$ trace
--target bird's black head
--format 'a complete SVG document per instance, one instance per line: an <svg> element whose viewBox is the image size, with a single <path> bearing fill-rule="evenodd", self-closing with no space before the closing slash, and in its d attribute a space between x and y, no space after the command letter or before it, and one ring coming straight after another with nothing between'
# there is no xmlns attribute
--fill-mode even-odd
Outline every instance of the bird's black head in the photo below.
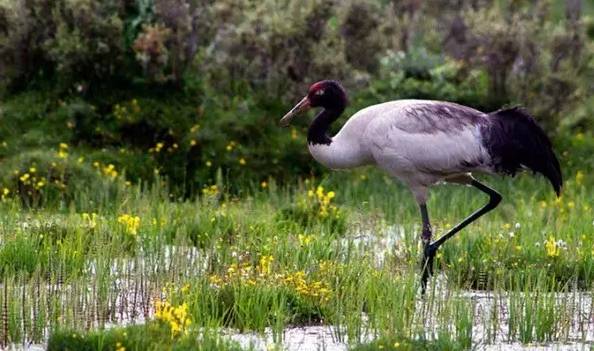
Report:
<svg viewBox="0 0 594 351"><path fill-rule="evenodd" d="M327 110L331 110L337 116L344 110L348 102L347 96L345 90L339 82L334 80L322 80L311 85L306 96L281 119L280 122L281 126L288 126L290 122L296 115L309 109L312 107L321 107Z"/></svg>
<svg viewBox="0 0 594 351"><path fill-rule="evenodd" d="M310 86L307 96L311 107L322 107L328 109L344 109L347 103L347 96L345 91L341 84L337 81L331 80L322 80Z"/></svg>

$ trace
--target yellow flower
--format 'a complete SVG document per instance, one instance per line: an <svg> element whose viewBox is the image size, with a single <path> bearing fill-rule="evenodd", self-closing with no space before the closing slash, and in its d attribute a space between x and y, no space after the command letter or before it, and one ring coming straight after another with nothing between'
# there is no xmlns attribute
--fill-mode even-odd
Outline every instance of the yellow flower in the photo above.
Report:
<svg viewBox="0 0 594 351"><path fill-rule="evenodd" d="M298 238L301 246L306 246L314 240L314 236L313 235L309 235L301 234L297 236L299 237Z"/></svg>
<svg viewBox="0 0 594 351"><path fill-rule="evenodd" d="M124 226L126 232L132 236L136 236L138 233L138 229L140 225L140 217L127 214L122 214L124 215L119 216L117 220L118 222Z"/></svg>
<svg viewBox="0 0 594 351"><path fill-rule="evenodd" d="M155 146L152 150L154 150L154 152L158 153L163 149L164 145L164 143L162 142L157 142Z"/></svg>
<svg viewBox="0 0 594 351"><path fill-rule="evenodd" d="M114 165L112 164L110 164L108 165L102 169L102 171L104 175L113 178L111 179L115 179L118 175L118 173L116 170Z"/></svg>
<svg viewBox="0 0 594 351"><path fill-rule="evenodd" d="M31 176L27 173L24 174L19 178L21 182L26 183L28 183L28 181L30 177Z"/></svg>
<svg viewBox="0 0 594 351"><path fill-rule="evenodd" d="M578 185L582 185L585 176L584 173L582 171L578 171L575 177L576 183Z"/></svg>
<svg viewBox="0 0 594 351"><path fill-rule="evenodd" d="M265 255L261 257L259 261L259 266L258 268L261 276L267 275L270 274L271 270L271 265L274 260L274 257L269 255Z"/></svg>
<svg viewBox="0 0 594 351"><path fill-rule="evenodd" d="M324 195L324 188L322 186L318 186L316 190L316 195L319 197L317 198L322 198Z"/></svg>
<svg viewBox="0 0 594 351"><path fill-rule="evenodd" d="M544 245L547 256L552 257L556 257L560 255L560 250L554 237L551 236L546 240Z"/></svg>
<svg viewBox="0 0 594 351"><path fill-rule="evenodd" d="M262 189L263 188L264 189L268 187L268 183L266 181L262 181L260 185Z"/></svg>
<svg viewBox="0 0 594 351"><path fill-rule="evenodd" d="M222 278L215 274L210 276L209 275L209 280L210 284L215 286L219 287L223 285L224 281Z"/></svg>
<svg viewBox="0 0 594 351"><path fill-rule="evenodd" d="M64 159L68 157L68 151L69 147L68 144L61 142L63 143L59 143L57 154L58 157Z"/></svg>
<svg viewBox="0 0 594 351"><path fill-rule="evenodd" d="M219 189L217 185L213 185L209 186L205 186L202 190L203 195L210 197L211 197L215 196L219 194Z"/></svg>
<svg viewBox="0 0 594 351"><path fill-rule="evenodd" d="M155 318L167 324L171 331L171 337L173 338L182 332L187 332L187 328L191 325L192 322L188 314L188 306L185 302L177 306L172 305L167 301L156 300L155 305Z"/></svg>
<svg viewBox="0 0 594 351"><path fill-rule="evenodd" d="M230 152L235 148L236 144L236 142L234 141L230 141L226 147L226 149L229 153Z"/></svg>
<svg viewBox="0 0 594 351"><path fill-rule="evenodd" d="M246 165L246 160L244 158L240 158L239 160L239 164L243 166L244 165Z"/></svg>
<svg viewBox="0 0 594 351"><path fill-rule="evenodd" d="M319 216L324 218L328 217L332 213L337 219L339 216L338 207L331 205L332 200L335 198L336 194L334 191L329 191L325 194L323 186L318 186L315 191L309 190L307 194L309 198L316 198L319 208L317 208Z"/></svg>
<svg viewBox="0 0 594 351"><path fill-rule="evenodd" d="M0 200L5 201L9 194L10 194L10 190L8 188L4 187L2 190L0 198Z"/></svg>

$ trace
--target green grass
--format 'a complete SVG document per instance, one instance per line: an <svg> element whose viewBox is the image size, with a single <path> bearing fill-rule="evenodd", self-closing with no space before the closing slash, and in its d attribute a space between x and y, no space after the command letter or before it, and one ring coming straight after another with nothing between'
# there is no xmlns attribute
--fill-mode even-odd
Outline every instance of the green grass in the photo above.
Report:
<svg viewBox="0 0 594 351"><path fill-rule="evenodd" d="M576 335L579 326L588 326L587 311L575 312L580 300L591 300L594 274L594 237L592 233L592 159L585 150L590 146L580 135L565 142L575 152L566 163L564 196L558 200L543 179L524 174L514 179L493 177L484 179L505 196L501 206L461 232L441 249L435 266L445 275L432 285L425 299L419 296L419 214L412 197L406 189L375 170L365 169L349 173L329 173L325 179L308 179L286 186L254 184L240 197L226 193L222 179L193 200L171 200L165 182L158 180L150 186L127 185L118 177L102 174L106 192L99 195L94 187L73 192L71 201L34 208L11 192L0 203L1 275L0 308L8 323L0 322L0 342L48 341L51 349L84 348L91 350L111 349L120 329L103 332L93 330L124 321L151 321L145 326L129 328L126 349L145 349L143 334L150 335L153 324L171 335L180 316L155 313L157 300L176 309L188 308L182 333L167 338L167 347L191 349L205 330L217 331L223 328L262 332L269 327L279 342L286 327L304 325L335 325L338 338L347 338L354 347L370 334L380 339L360 350L373 350L399 343L406 349L455 349L472 347L475 329L483 330L482 342L545 342L586 341L586 334ZM434 188L428 205L437 236L487 200L470 188L450 185ZM468 289L486 290L497 304L488 305L479 315L472 298L467 295ZM403 238L378 244L399 234ZM74 331L81 338L68 337Z"/></svg>
<svg viewBox="0 0 594 351"><path fill-rule="evenodd" d="M436 340L413 340L390 337L388 337L369 343L355 346L352 350L355 351L378 351L382 350L389 351L435 351L460 350L469 348L469 345L453 342L447 338L444 340L440 339Z"/></svg>
<svg viewBox="0 0 594 351"><path fill-rule="evenodd" d="M106 351L118 351L171 350L182 351L186 350L223 351L241 351L240 346L235 343L223 340L215 334L210 332L204 333L199 337L184 336L177 338L171 338L166 327L156 322L152 322L145 325L131 326L120 328L82 333L75 330L61 330L53 334L48 343L48 351L93 351L97 350Z"/></svg>

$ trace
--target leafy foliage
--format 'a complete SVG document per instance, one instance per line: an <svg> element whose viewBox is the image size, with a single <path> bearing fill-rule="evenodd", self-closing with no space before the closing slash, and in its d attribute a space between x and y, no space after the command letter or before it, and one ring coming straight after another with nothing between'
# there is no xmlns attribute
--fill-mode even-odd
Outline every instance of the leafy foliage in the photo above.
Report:
<svg viewBox="0 0 594 351"><path fill-rule="evenodd" d="M229 1L150 0L97 2L85 0L20 0L0 2L0 16L5 36L0 37L0 85L6 86L6 100L0 111L0 153L5 186L9 185L17 154L37 153L36 149L54 150L61 142L70 145L72 155L85 156L87 167L95 162L112 166L131 182L151 182L156 174L169 179L174 197L194 195L217 181L217 174L238 193L241 181L258 183L320 173L320 168L307 156L304 139L308 123L304 117L289 131L278 129L276 121L305 91L308 83L325 78L339 78L347 87L352 105L344 116L373 103L400 98L417 98L450 100L485 110L495 110L503 104L523 104L551 132L563 129L586 130L592 126L592 43L587 36L592 26L590 17L560 16L550 0L534 4L520 1L507 4L461 2L455 6L368 1Z"/></svg>
<svg viewBox="0 0 594 351"><path fill-rule="evenodd" d="M181 338L171 339L168 329L154 320L144 325L136 325L120 328L82 333L77 331L61 330L54 332L51 336L48 343L48 350L60 350L101 351L114 350L118 351L131 350L161 350L166 349L179 351L188 350L207 350L238 351L243 350L238 344L224 340L210 333L206 333L199 338L192 336L186 336Z"/></svg>

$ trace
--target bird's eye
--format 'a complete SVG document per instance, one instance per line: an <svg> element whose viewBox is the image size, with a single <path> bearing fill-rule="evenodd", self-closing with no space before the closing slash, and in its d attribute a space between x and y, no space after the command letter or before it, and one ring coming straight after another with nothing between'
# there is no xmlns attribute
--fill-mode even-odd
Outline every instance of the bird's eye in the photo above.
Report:
<svg viewBox="0 0 594 351"><path fill-rule="evenodd" d="M316 91L315 94L316 95L320 96L324 94L324 89L320 89Z"/></svg>

